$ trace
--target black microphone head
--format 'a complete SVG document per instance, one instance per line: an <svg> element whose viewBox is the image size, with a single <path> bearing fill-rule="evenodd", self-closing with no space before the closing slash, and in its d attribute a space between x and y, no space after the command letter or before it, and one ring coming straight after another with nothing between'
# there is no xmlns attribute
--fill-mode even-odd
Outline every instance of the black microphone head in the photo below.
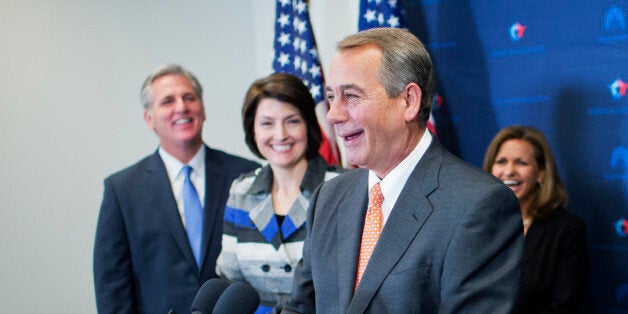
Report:
<svg viewBox="0 0 628 314"><path fill-rule="evenodd" d="M260 298L258 293L254 288L247 284L242 282L235 282L228 287L216 303L213 312L215 314L250 314L255 312L260 302Z"/></svg>
<svg viewBox="0 0 628 314"><path fill-rule="evenodd" d="M192 313L197 314L208 314L212 312L216 303L225 289L231 284L224 280L217 278L213 278L208 280L201 286L194 299L192 303L191 308Z"/></svg>

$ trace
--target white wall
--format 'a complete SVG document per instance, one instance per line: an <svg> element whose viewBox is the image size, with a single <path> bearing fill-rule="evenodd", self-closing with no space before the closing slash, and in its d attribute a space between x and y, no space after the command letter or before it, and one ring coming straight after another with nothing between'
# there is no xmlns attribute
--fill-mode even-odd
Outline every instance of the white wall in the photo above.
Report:
<svg viewBox="0 0 628 314"><path fill-rule="evenodd" d="M0 201L0 308L2 312L95 313L92 273L92 255L94 232L102 194L102 180L111 173L131 164L155 150L158 139L144 126L139 98L139 88L145 76L160 64L175 62L188 68L197 75L204 87L207 116L203 138L209 145L240 155L253 158L243 142L239 111L244 92L254 79L270 73L275 5L273 0L195 0L183 1L149 0L70 1L0 0ZM336 41L357 29L358 1L318 0L311 3L311 14L324 68L328 65Z"/></svg>

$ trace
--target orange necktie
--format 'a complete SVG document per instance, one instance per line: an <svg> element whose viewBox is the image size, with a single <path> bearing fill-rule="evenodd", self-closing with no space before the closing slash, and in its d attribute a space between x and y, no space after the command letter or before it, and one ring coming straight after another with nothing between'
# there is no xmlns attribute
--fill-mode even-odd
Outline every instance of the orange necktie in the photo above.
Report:
<svg viewBox="0 0 628 314"><path fill-rule="evenodd" d="M371 189L369 193L369 200L368 209L366 214L363 232L361 242L359 259L355 285L356 290L363 275L371 255L378 240L382 227L383 218L382 209L382 205L384 198L381 192L380 183L376 183Z"/></svg>

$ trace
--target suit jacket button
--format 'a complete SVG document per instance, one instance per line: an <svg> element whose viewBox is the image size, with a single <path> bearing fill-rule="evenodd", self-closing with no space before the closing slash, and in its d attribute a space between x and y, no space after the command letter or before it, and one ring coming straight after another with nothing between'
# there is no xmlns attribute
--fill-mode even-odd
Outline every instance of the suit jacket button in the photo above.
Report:
<svg viewBox="0 0 628 314"><path fill-rule="evenodd" d="M264 265L262 265L261 268L263 272L269 272L270 268L270 266L266 264Z"/></svg>
<svg viewBox="0 0 628 314"><path fill-rule="evenodd" d="M287 264L284 266L285 273L286 272L291 272L292 268L291 265Z"/></svg>

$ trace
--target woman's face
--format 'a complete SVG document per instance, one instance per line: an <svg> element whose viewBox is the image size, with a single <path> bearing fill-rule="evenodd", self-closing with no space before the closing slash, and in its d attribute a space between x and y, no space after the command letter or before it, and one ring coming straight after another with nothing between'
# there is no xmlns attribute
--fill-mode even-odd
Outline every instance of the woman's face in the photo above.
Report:
<svg viewBox="0 0 628 314"><path fill-rule="evenodd" d="M267 160L271 166L276 167L290 168L294 166L304 159L307 146L307 129L305 121L297 108L289 103L270 98L264 98L259 102L254 119L254 136L256 144L262 156Z"/></svg>
<svg viewBox="0 0 628 314"><path fill-rule="evenodd" d="M531 200L531 196L536 192L537 186L542 180L544 175L544 171L540 169L534 157L535 153L534 147L528 141L516 139L513 139L503 142L497 154L491 170L492 174L499 179L515 193L521 203L523 204Z"/></svg>

